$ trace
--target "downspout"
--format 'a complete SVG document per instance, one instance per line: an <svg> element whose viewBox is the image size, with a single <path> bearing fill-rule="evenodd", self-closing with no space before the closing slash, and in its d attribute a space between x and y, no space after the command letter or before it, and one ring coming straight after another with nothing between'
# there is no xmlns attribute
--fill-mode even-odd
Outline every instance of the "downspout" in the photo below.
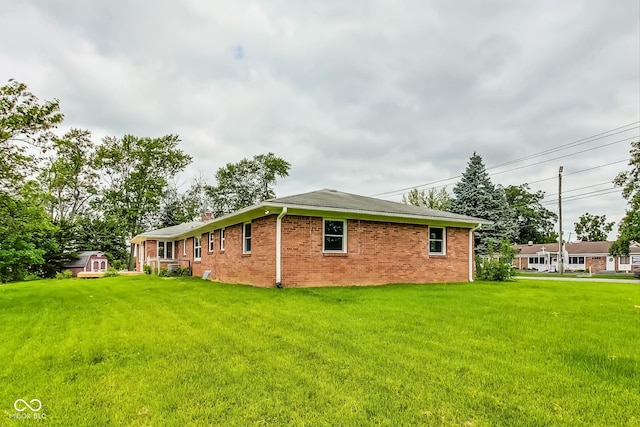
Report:
<svg viewBox="0 0 640 427"><path fill-rule="evenodd" d="M468 275L469 273L469 282L474 282L474 272L473 265L475 257L474 256L474 239L473 235L476 230L480 228L482 224L480 222L477 226L469 230L469 263L468 267L469 269Z"/></svg>
<svg viewBox="0 0 640 427"><path fill-rule="evenodd" d="M281 227L282 219L287 213L287 207L283 207L282 212L278 215L276 225L276 288L282 288L281 274L282 264L282 232Z"/></svg>

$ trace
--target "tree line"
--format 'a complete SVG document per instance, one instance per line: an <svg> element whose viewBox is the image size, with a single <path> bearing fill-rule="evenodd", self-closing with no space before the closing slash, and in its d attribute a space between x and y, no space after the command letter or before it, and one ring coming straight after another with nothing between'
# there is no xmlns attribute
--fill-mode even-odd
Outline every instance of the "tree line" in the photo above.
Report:
<svg viewBox="0 0 640 427"><path fill-rule="evenodd" d="M259 155L220 167L214 177L216 183L210 184L203 178L194 181L185 192L178 191L174 178L192 162L192 157L179 148L180 137L172 134L156 137L142 137L131 135L104 137L99 145L93 142L90 130L73 129L60 136L54 132L64 119L58 99L41 101L22 83L12 80L0 88L0 282L20 280L30 276L51 277L80 252L86 250L103 250L115 268L133 267L133 246L128 244L132 237L148 229L166 227L197 219L204 208L210 207L216 217L273 197L276 179L288 176L290 164L272 153Z"/></svg>
<svg viewBox="0 0 640 427"><path fill-rule="evenodd" d="M132 237L148 229L167 227L194 220L207 208L217 217L274 197L276 179L288 176L291 164L272 153L261 154L219 167L210 184L205 177L195 180L186 191L179 191L174 178L191 163L193 157L179 149L180 137L172 134L156 137L142 137L131 135L105 137L99 144L94 143L90 130L73 129L60 136L54 132L64 119L58 99L41 101L22 83L12 80L0 88L0 282L21 280L28 276L51 277L80 251L97 250L104 251L116 268L133 267L133 246L128 244ZM558 237L554 229L558 216L542 205L544 192L532 192L527 184L503 187L492 183L480 155L474 153L451 196L446 190L411 190L402 200L407 203L474 216L492 221L492 225L483 227L476 232L476 252L484 253L506 241L520 243L555 243ZM613 254L628 254L630 244L640 240L640 141L632 143L630 170L622 172L613 180L629 203L626 215L619 225L619 238L612 247ZM613 225L606 217L586 213L575 225L579 240L605 240Z"/></svg>
<svg viewBox="0 0 640 427"><path fill-rule="evenodd" d="M541 191L533 192L527 184L503 186L493 184L486 170L481 156L474 152L459 180L453 187L453 194L448 193L446 188L423 190L415 188L402 197L404 203L468 215L492 221L492 225L480 228L475 234L476 254L487 254L505 242L525 244L529 242L538 243L558 243L558 234L554 229L558 219L557 215L542 204L545 193ZM623 195L629 202L629 207L624 218L619 225L619 236L611 249L612 254L628 254L630 242L640 242L640 216L637 211L640 206L640 141L632 143L630 166L633 170L619 173L613 182L615 186L623 187ZM585 212L574 224L577 241L605 241L609 232L613 230L614 222L608 222L605 215L593 215Z"/></svg>

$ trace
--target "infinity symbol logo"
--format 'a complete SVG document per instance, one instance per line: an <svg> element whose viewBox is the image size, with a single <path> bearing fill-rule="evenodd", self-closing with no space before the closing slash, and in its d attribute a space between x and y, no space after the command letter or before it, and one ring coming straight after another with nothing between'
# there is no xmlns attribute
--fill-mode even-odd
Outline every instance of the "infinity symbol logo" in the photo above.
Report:
<svg viewBox="0 0 640 427"><path fill-rule="evenodd" d="M27 408L31 410L33 412L38 412L42 407L41 401L37 399L32 399L28 404L25 400L21 399L19 399L14 402L14 407L18 412L22 412L26 410ZM19 402L20 403L25 406L19 406Z"/></svg>

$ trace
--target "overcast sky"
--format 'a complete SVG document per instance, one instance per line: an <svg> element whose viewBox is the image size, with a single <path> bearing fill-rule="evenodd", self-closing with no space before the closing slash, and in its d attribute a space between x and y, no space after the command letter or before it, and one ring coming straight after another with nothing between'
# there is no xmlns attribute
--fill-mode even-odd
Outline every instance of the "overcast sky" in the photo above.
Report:
<svg viewBox="0 0 640 427"><path fill-rule="evenodd" d="M211 181L216 170L224 164L270 151L292 163L290 176L278 182L276 191L279 197L324 188L401 200L401 189L432 183L422 188L447 185L449 192L461 174L474 151L481 155L488 168L581 141L578 145L490 170L494 184L517 185L528 182L533 190L547 191L548 207L557 212L558 167L563 164L563 227L568 234L581 213L603 214L618 222L627 206L610 181L626 167L631 141L640 135L636 123L640 118L640 13L638 0L428 1L319 1L93 0L25 0L0 2L0 85L12 78L25 83L41 99L59 98L66 119L61 131L74 127L91 130L97 143L103 136L180 134L183 148L195 161L179 179L185 188L194 177L203 176ZM634 123L596 140L583 139Z"/></svg>

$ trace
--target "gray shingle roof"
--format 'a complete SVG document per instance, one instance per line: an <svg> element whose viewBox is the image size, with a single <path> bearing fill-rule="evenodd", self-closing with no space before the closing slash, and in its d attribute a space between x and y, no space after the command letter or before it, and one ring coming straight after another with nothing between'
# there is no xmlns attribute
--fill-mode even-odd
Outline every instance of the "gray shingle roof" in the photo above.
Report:
<svg viewBox="0 0 640 427"><path fill-rule="evenodd" d="M181 235L201 226L206 223L199 221L191 222L180 224L173 226L155 230L143 233L145 237L154 239L171 238L175 236Z"/></svg>
<svg viewBox="0 0 640 427"><path fill-rule="evenodd" d="M63 267L68 268L84 268L87 264L89 258L93 255L104 254L99 251L83 251L78 254L78 258L70 261L64 264Z"/></svg>
<svg viewBox="0 0 640 427"><path fill-rule="evenodd" d="M326 189L268 200L257 205L254 205L206 222L195 221L171 227L146 232L134 237L131 242L138 243L144 240L166 239L170 240L183 237L192 231L196 233L201 227L203 232L213 224L229 224L235 219L244 218L248 215L254 218L261 216L271 209L275 208L279 210L285 207L292 209L315 211L338 212L345 214L384 217L397 220L402 219L422 221L426 220L450 222L461 224L468 224L470 228L480 224L491 224L491 222L484 219L400 203Z"/></svg>
<svg viewBox="0 0 640 427"><path fill-rule="evenodd" d="M275 199L265 202L265 204L274 205L305 207L313 209L323 209L341 211L377 214L384 214L442 220L448 220L475 223L491 224L487 220L428 208L363 196L326 189Z"/></svg>

